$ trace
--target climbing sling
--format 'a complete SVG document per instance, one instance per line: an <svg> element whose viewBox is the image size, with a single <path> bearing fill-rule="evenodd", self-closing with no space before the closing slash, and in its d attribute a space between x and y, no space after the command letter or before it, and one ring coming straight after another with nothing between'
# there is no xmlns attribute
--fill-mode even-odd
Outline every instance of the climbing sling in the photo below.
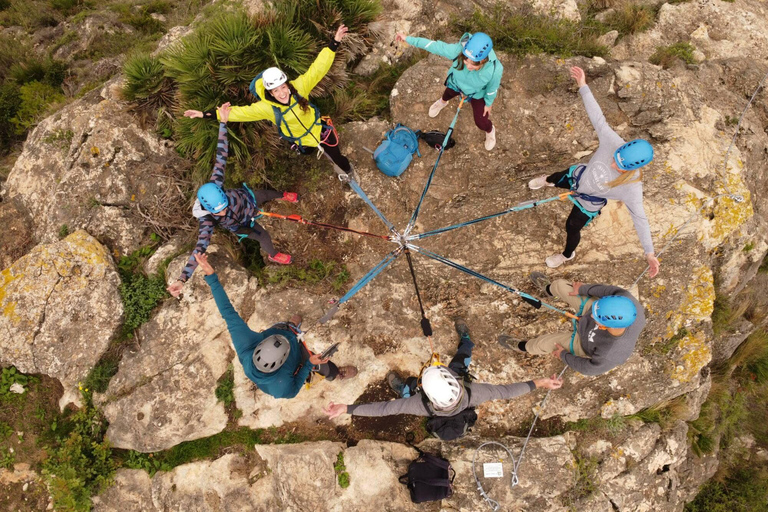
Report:
<svg viewBox="0 0 768 512"><path fill-rule="evenodd" d="M559 180L558 185L566 180L572 192L568 198L582 213L588 217L588 221L584 226L588 225L592 220L600 214L600 209L607 204L607 199L578 192L578 187L583 173L586 169L586 165L580 164L575 164L570 167L567 173ZM581 199L599 207L596 211L587 210L577 199Z"/></svg>

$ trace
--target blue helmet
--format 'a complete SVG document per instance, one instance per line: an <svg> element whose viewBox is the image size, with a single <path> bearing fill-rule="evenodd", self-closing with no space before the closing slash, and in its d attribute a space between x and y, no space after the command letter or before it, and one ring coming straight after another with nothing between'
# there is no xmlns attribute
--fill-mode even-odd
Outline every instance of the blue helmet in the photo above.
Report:
<svg viewBox="0 0 768 512"><path fill-rule="evenodd" d="M609 328L626 328L633 324L637 316L637 310L635 305L632 300L623 296L614 295L603 297L593 303L592 310L592 317L600 324Z"/></svg>
<svg viewBox="0 0 768 512"><path fill-rule="evenodd" d="M201 186L198 190L197 197L204 209L212 213L218 213L228 206L228 199L222 188L214 183L209 182Z"/></svg>
<svg viewBox="0 0 768 512"><path fill-rule="evenodd" d="M624 170L634 170L643 166L651 162L654 156L654 150L650 143L643 139L635 139L620 146L615 152L614 157L616 163L619 169Z"/></svg>
<svg viewBox="0 0 768 512"><path fill-rule="evenodd" d="M486 33L478 32L471 36L466 43L462 52L465 57L475 62L479 62L485 59L490 53L493 47L493 43L491 39Z"/></svg>

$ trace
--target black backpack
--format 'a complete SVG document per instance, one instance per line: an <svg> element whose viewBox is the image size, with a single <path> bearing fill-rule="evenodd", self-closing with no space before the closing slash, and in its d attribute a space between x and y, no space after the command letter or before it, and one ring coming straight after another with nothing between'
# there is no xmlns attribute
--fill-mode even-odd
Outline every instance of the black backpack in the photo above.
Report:
<svg viewBox="0 0 768 512"><path fill-rule="evenodd" d="M399 478L400 483L407 485L410 492L412 502L417 503L436 501L451 497L453 493L453 488L452 484L455 477L455 471L446 459L424 452L412 445L419 452L419 457L410 463L407 474L403 475Z"/></svg>
<svg viewBox="0 0 768 512"><path fill-rule="evenodd" d="M438 150L440 149L445 139L446 134L439 131L434 130L426 132L419 131L415 133L419 138L423 139L429 146ZM456 143L452 136L450 137L445 149L446 150L454 147Z"/></svg>
<svg viewBox="0 0 768 512"><path fill-rule="evenodd" d="M442 440L447 441L451 441L464 436L475 424L478 418L474 407L469 407L452 416L435 416L433 407L423 390L421 394L425 406L430 413L430 417L426 423L426 428L429 433ZM465 383L464 388L467 395L468 403L471 398L471 386Z"/></svg>

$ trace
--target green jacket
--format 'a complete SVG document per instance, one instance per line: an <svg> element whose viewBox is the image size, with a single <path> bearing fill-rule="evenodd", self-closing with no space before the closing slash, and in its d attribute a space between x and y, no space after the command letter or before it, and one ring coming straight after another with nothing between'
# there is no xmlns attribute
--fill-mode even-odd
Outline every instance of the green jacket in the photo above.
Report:
<svg viewBox="0 0 768 512"><path fill-rule="evenodd" d="M470 71L465 66L460 70L456 69L459 61L454 60L461 54L463 47L461 43L450 44L440 41L434 41L427 39L408 36L405 41L412 46L426 50L432 53L455 61L449 69L446 81L446 86L459 92L473 99L483 99L487 106L491 106L496 98L503 72L503 66L492 49L489 55L489 60L480 70Z"/></svg>
<svg viewBox="0 0 768 512"><path fill-rule="evenodd" d="M277 107L282 113L283 121L278 128L283 136L302 136L299 141L301 145L311 147L318 147L322 128L318 121L319 113L312 105L306 112L293 100L289 106L267 99L266 92L262 79L258 79L255 84L256 91L261 100L248 106L232 106L229 118L229 122L245 122L266 120L277 125L273 107ZM310 93L331 68L336 54L331 48L327 47L322 49L315 60L306 72L290 82L302 97L309 98ZM311 127L310 133L304 133Z"/></svg>

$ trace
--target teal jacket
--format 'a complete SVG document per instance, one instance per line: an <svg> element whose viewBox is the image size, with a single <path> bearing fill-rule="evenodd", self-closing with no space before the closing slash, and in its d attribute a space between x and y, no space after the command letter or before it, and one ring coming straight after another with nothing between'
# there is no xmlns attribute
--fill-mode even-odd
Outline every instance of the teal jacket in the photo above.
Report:
<svg viewBox="0 0 768 512"><path fill-rule="evenodd" d="M429 39L413 37L408 36L405 41L410 45L426 50L432 53L455 61L447 73L446 86L463 94L473 99L483 99L487 106L491 106L496 98L503 72L503 66L492 49L489 55L489 60L479 71L471 71L464 67L460 70L456 69L458 62L454 60L461 54L463 47L460 43L450 44L440 41L433 41Z"/></svg>
<svg viewBox="0 0 768 512"><path fill-rule="evenodd" d="M227 325L233 344L246 376L256 384L261 391L276 398L293 398L298 394L312 369L312 365L308 362L302 365L302 356L299 342L295 334L291 331L273 327L261 332L252 331L238 314L232 305L216 274L204 276L209 285L216 304ZM253 362L253 353L260 342L265 338L274 334L279 334L288 339L291 347L289 355L285 363L276 371L272 373L264 373L257 369Z"/></svg>

